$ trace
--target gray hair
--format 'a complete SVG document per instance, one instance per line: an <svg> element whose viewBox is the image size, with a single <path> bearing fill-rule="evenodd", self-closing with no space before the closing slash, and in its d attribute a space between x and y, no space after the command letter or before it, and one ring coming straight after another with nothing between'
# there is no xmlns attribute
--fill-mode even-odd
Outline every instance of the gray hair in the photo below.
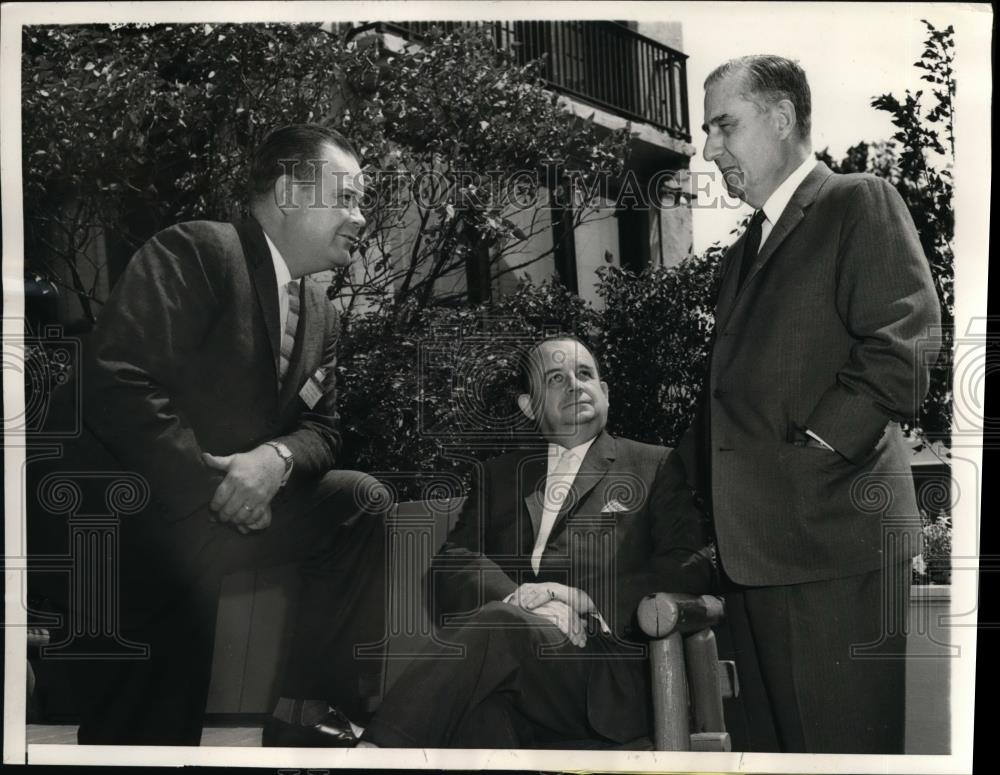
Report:
<svg viewBox="0 0 1000 775"><path fill-rule="evenodd" d="M800 136L804 139L810 137L811 125L811 93L805 73L797 62L774 55L750 55L730 60L713 70L705 80L705 88L731 75L741 76L748 95L760 97L772 105L783 99L789 100L794 105Z"/></svg>

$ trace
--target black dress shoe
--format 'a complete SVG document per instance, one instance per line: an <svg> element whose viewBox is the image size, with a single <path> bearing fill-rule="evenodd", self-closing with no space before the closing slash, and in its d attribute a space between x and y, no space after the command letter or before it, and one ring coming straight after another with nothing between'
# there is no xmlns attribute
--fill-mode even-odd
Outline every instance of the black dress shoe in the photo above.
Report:
<svg viewBox="0 0 1000 775"><path fill-rule="evenodd" d="M358 740L346 716L337 709L331 708L323 719L313 725L294 724L283 721L272 716L265 722L262 732L262 747L356 747Z"/></svg>

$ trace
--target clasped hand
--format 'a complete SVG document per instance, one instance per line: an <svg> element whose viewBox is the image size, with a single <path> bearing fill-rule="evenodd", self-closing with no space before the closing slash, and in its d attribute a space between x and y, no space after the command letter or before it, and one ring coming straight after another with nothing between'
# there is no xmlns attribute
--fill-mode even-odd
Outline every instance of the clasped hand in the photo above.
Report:
<svg viewBox="0 0 1000 775"><path fill-rule="evenodd" d="M228 523L243 534L267 528L271 521L270 503L280 487L284 472L284 463L271 447L262 445L248 452L219 457L203 452L203 461L211 468L225 472L225 477L216 490L210 503L210 507L220 522Z"/></svg>
<svg viewBox="0 0 1000 775"><path fill-rule="evenodd" d="M575 646L582 648L586 645L587 634L584 617L590 613L597 613L597 609L589 595L584 590L553 582L520 584L509 602L546 619L557 626Z"/></svg>

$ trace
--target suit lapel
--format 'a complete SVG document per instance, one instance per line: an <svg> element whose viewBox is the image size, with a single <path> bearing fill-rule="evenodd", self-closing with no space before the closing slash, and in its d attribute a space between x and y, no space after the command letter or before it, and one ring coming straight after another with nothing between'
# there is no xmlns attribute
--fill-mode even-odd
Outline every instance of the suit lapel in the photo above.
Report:
<svg viewBox="0 0 1000 775"><path fill-rule="evenodd" d="M729 248L724 259L724 272L715 311L716 324L715 329L719 330L726 322L735 302L736 290L736 285L738 281L738 269L734 270L733 267L739 265L746 239L745 230L735 244Z"/></svg>
<svg viewBox="0 0 1000 775"><path fill-rule="evenodd" d="M235 224L243 249L249 275L267 332L276 385L277 380L280 346L279 313L276 277L270 251L262 229L255 219L249 217Z"/></svg>
<svg viewBox="0 0 1000 775"><path fill-rule="evenodd" d="M590 447L572 483L570 495L566 499L556 519L551 535L556 536L565 525L567 518L577 511L585 498L606 475L617 455L617 445L615 439L603 431Z"/></svg>
<svg viewBox="0 0 1000 775"><path fill-rule="evenodd" d="M539 531L544 507L544 491L547 475L547 455L548 447L546 445L527 451L518 464L518 469L521 474L521 485L519 491L524 493L523 499L530 522L530 530L521 528L522 544L528 546L527 553L530 554L536 537Z"/></svg>
<svg viewBox="0 0 1000 775"><path fill-rule="evenodd" d="M739 272L732 267L739 265L746 240L745 232L731 250L730 258L720 294L720 302L717 308L717 325L724 325L733 309L751 285L754 278L770 260L780 246L802 221L808 208L815 200L822 186L832 172L823 162L819 162L798 187L762 246L741 288L736 289Z"/></svg>

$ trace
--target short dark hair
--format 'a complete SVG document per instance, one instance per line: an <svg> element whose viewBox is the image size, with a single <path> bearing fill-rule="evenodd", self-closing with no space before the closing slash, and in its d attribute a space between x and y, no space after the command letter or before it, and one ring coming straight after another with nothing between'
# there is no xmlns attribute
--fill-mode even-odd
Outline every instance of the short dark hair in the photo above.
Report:
<svg viewBox="0 0 1000 775"><path fill-rule="evenodd" d="M336 130L316 124L293 124L271 130L263 139L253 154L248 175L248 188L251 201L267 193L276 179L287 173L287 161L307 163L322 156L324 146L331 145L349 154L361 164L361 157L349 140Z"/></svg>
<svg viewBox="0 0 1000 775"><path fill-rule="evenodd" d="M557 341L568 341L575 342L586 350L594 360L599 376L601 371L600 363L592 347L575 334L552 334L538 340L529 346L524 348L519 352L517 360L517 384L522 394L532 395L532 375L537 372L532 355L545 343Z"/></svg>
<svg viewBox="0 0 1000 775"><path fill-rule="evenodd" d="M706 89L711 85L732 74L742 77L748 93L765 99L768 103L773 104L787 98L795 108L800 137L809 138L811 130L811 94L805 72L797 62L774 55L750 55L730 60L713 70L706 79L704 85Z"/></svg>

